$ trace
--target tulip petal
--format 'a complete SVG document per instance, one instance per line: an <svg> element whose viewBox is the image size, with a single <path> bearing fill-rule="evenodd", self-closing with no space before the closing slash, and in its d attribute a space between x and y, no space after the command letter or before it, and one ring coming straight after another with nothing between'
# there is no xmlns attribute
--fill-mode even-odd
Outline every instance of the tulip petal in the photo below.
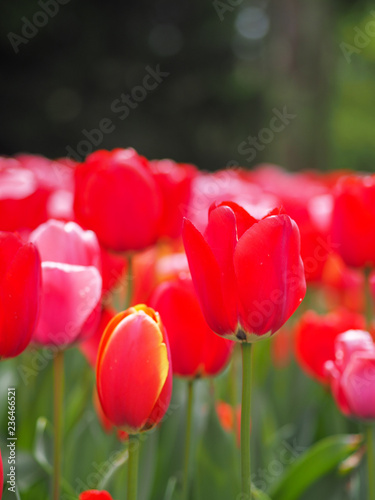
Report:
<svg viewBox="0 0 375 500"><path fill-rule="evenodd" d="M0 286L5 277L9 264L12 260L18 251L22 246L22 240L16 234L3 231L0 231Z"/></svg>
<svg viewBox="0 0 375 500"><path fill-rule="evenodd" d="M74 265L94 266L100 268L100 250L98 241L94 232L83 230L79 225L74 222L65 223L57 220L50 220L41 225L31 233L30 239L37 247L40 253L42 261L47 261L64 263Z"/></svg>
<svg viewBox="0 0 375 500"><path fill-rule="evenodd" d="M237 278L237 282L240 305L240 322L242 327L246 332L258 335L271 334L278 330L292 314L301 302L305 294L306 286L302 261L300 255L300 239L297 224L285 215L267 217L255 224L247 230L237 244L234 256L234 265Z"/></svg>
<svg viewBox="0 0 375 500"><path fill-rule="evenodd" d="M234 213L236 221L237 233L237 239L240 239L244 232L248 229L254 224L259 221L253 217L242 207L236 203L231 201L227 201L219 203L214 203L210 208L210 213L215 209L221 207L229 207Z"/></svg>
<svg viewBox="0 0 375 500"><path fill-rule="evenodd" d="M76 341L83 326L100 300L102 282L100 274L96 267L90 266L75 266L67 264L44 262L42 266L42 274L43 290L40 316L34 339L36 343L57 345L62 346Z"/></svg>
<svg viewBox="0 0 375 500"><path fill-rule="evenodd" d="M162 333L155 321L142 311L129 315L120 322L111 333L109 340L105 345L103 337L99 355L97 371L98 391L103 409L108 418L116 425L121 426L126 422L126 430L131 433L140 431L148 420L162 391L168 376L169 366L167 347L163 339ZM121 371L113 368L126 359L126 368Z"/></svg>
<svg viewBox="0 0 375 500"><path fill-rule="evenodd" d="M198 298L204 315L207 322L212 330L219 334L232 334L236 326L236 318L234 314L228 315L227 308L224 297L222 287L222 272L212 250L202 235L189 220L185 219L183 227L183 239L192 277Z"/></svg>

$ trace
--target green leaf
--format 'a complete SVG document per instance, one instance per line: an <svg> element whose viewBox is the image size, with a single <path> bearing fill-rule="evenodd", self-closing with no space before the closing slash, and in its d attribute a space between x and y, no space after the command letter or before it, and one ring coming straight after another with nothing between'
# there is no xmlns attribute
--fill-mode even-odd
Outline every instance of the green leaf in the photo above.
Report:
<svg viewBox="0 0 375 500"><path fill-rule="evenodd" d="M38 463L49 476L52 472L52 458L53 448L52 427L45 417L41 417L37 419L35 437L34 448L33 453L35 458Z"/></svg>
<svg viewBox="0 0 375 500"><path fill-rule="evenodd" d="M359 448L362 443L362 435L336 435L323 439L314 445L294 461L284 474L277 482L273 483L268 494L274 500L298 500L301 494L305 492L313 483L334 469L344 460Z"/></svg>
<svg viewBox="0 0 375 500"><path fill-rule="evenodd" d="M123 451L119 452L115 460L112 461L110 466L99 482L97 489L102 490L106 488L107 484L113 475L123 464L127 462L128 458L128 447L126 447Z"/></svg>

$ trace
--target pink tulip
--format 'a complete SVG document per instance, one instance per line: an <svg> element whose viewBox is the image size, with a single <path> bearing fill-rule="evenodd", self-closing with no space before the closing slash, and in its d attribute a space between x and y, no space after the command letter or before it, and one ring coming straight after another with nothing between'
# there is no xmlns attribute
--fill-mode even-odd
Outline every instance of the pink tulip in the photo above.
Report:
<svg viewBox="0 0 375 500"><path fill-rule="evenodd" d="M64 223L59 221L51 220L40 226L30 235L30 240L38 247L42 260L42 294L41 313L34 337L34 341L39 344L65 346L90 336L95 330L100 317L99 304L101 295L102 279L100 273L100 248L95 234L91 231L85 231L74 222Z"/></svg>

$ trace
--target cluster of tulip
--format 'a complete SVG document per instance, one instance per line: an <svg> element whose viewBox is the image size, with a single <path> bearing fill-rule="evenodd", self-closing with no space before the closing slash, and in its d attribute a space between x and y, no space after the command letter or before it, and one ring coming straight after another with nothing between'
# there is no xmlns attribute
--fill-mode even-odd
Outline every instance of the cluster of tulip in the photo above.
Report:
<svg viewBox="0 0 375 500"><path fill-rule="evenodd" d="M51 348L54 354L54 445L53 500L60 499L62 440L61 425L65 349L79 347L96 373L95 407L105 429L117 428L128 449L128 500L137 499L139 435L161 424L172 397L172 376L186 379L188 393L185 467L180 492L182 500L190 499L190 441L194 380L204 377L215 377L226 369L238 343L242 351L242 411L218 402L217 411L224 427L233 429L241 449L241 499L269 498L251 484L250 455L250 399L253 344L271 337L287 323L273 342L275 363L284 363L292 342L300 367L330 391L343 415L364 421L367 434L369 472L369 499L375 500L374 458L372 426L375 419L375 346L372 335L372 303L375 293L375 177L345 172L292 174L272 165L262 165L252 171L234 169L205 174L192 165L165 160L149 161L132 149L94 152L82 164L27 155L0 159L0 355L2 359L17 357L30 345ZM107 491L90 490L80 493L80 500L111 500ZM307 292L307 300L295 315ZM122 280L121 294L115 291ZM307 311L306 302L315 309Z"/></svg>

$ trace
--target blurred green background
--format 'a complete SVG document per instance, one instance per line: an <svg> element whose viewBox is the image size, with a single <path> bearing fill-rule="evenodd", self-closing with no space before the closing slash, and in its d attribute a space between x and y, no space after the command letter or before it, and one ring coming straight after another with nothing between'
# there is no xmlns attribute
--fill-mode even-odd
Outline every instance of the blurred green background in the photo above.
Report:
<svg viewBox="0 0 375 500"><path fill-rule="evenodd" d="M97 147L109 148L132 146L149 158L171 157L179 161L192 162L205 169L217 169L233 163L249 167L260 162L275 162L293 170L301 168L351 168L372 170L374 164L375 94L373 85L375 52L375 7L367 1L281 0L211 0L206 2L182 0L100 1L64 0L64 6L53 0L20 0L16 2L1 2L0 33L2 117L0 154L23 152L38 153L53 157L66 156L69 145L75 152L80 142L86 139L82 131L96 129L103 118L111 119L113 132L104 134ZM144 96L138 88L140 99L126 116L111 109L115 100L141 86L147 67L154 67L170 75ZM294 118L280 131L270 134L265 133L256 154L247 154L241 144L250 136L255 137L271 124L275 108L281 111L285 108ZM47 5L53 14L40 14Z"/></svg>

